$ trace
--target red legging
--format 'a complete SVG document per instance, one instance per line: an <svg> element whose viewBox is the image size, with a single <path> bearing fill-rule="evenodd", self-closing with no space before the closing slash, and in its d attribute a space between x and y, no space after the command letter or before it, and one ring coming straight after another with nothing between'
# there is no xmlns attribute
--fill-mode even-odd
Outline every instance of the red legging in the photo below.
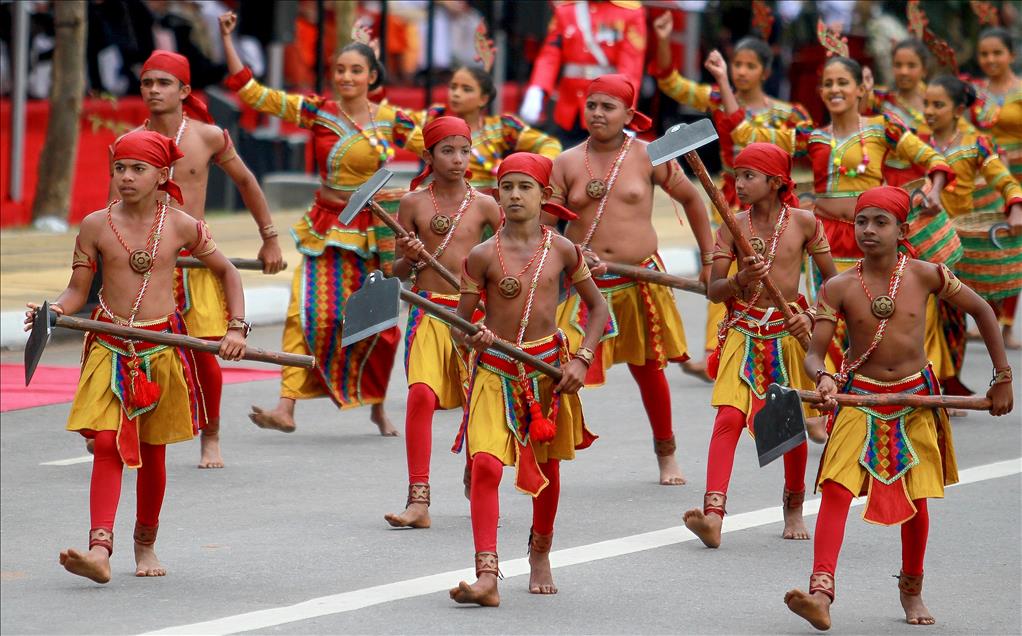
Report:
<svg viewBox="0 0 1022 636"><path fill-rule="evenodd" d="M219 428L220 408L223 383L223 374L216 355L208 352L193 351L198 379L202 392L208 424L205 429L212 433L218 432ZM205 338L205 340L219 342L220 338Z"/></svg>
<svg viewBox="0 0 1022 636"><path fill-rule="evenodd" d="M853 496L847 488L835 482L828 480L821 486L822 498L815 531L813 572L826 572L834 575L836 571L837 561L843 539L849 509ZM917 499L913 501L918 513L911 519L901 525L902 555L902 573L912 576L923 575L923 570L929 523L927 499Z"/></svg>
<svg viewBox="0 0 1022 636"><path fill-rule="evenodd" d="M470 506L472 527L476 552L496 552L497 542L497 527L499 516L499 497L498 490L504 467L501 461L487 453L478 452L472 458L472 468ZM549 480L549 484L538 497L533 498L533 531L538 534L549 535L553 530L559 496L559 460L553 459L539 465L540 469Z"/></svg>
<svg viewBox="0 0 1022 636"><path fill-rule="evenodd" d="M743 412L731 406L723 406L718 409L709 446L706 479L706 491L727 493L732 472L736 447L743 431L746 427L746 418ZM807 461L807 445L804 443L783 455L785 480L785 489L794 492L803 492L805 488L805 476Z"/></svg>
<svg viewBox="0 0 1022 636"><path fill-rule="evenodd" d="M94 457L90 491L91 528L113 529L121 489L123 465L116 446L116 431L100 431L95 435ZM158 524L166 487L165 446L141 443L142 468L138 469L137 486L137 521L143 525L154 526Z"/></svg>
<svg viewBox="0 0 1022 636"><path fill-rule="evenodd" d="M656 361L650 359L642 366L631 364L627 365L638 386L643 404L652 428L654 441L665 441L673 438L670 389L663 369L660 369Z"/></svg>
<svg viewBox="0 0 1022 636"><path fill-rule="evenodd" d="M432 435L431 430L434 412L439 406L437 397L434 392L427 384L415 383L409 387L406 410L406 449L409 484L429 483Z"/></svg>

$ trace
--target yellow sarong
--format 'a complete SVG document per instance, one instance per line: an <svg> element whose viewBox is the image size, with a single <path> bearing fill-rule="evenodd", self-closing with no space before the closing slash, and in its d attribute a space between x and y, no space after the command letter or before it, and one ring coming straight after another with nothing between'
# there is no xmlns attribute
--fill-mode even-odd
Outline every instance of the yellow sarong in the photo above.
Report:
<svg viewBox="0 0 1022 636"><path fill-rule="evenodd" d="M410 306L405 338L405 364L408 386L419 383L429 386L437 397L440 409L450 409L461 407L466 403L469 373L468 364L468 352L454 342L451 327L440 319L415 306ZM440 294L423 290L413 290L433 302L456 309L459 298L458 294Z"/></svg>
<svg viewBox="0 0 1022 636"><path fill-rule="evenodd" d="M178 292L179 309L183 315L189 335L201 338L221 338L226 334L228 318L225 294L220 279L208 269L200 268L185 268L178 270L181 274L181 288Z"/></svg>

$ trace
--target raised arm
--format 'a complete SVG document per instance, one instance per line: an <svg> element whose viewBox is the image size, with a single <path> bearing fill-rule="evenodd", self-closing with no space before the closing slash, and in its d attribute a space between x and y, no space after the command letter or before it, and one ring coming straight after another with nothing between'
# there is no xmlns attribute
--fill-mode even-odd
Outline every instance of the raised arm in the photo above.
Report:
<svg viewBox="0 0 1022 636"><path fill-rule="evenodd" d="M932 186L924 195L923 211L932 214L940 210L940 194L946 186L955 180L955 174L943 156L920 139L902 123L896 119L885 115L885 139L898 158L925 170Z"/></svg>

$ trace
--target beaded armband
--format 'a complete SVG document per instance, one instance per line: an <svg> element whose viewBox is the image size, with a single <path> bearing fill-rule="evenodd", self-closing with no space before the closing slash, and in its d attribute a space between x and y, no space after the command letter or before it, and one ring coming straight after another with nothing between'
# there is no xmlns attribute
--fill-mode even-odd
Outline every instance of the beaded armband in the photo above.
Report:
<svg viewBox="0 0 1022 636"><path fill-rule="evenodd" d="M836 309L831 306L821 297L818 302L815 313L815 320L824 320L832 322L836 324L838 321L838 317Z"/></svg>
<svg viewBox="0 0 1022 636"><path fill-rule="evenodd" d="M228 161L237 157L238 156L232 140L227 129L223 129L224 145L223 149L214 156L214 160L218 165L222 165Z"/></svg>
<svg viewBox="0 0 1022 636"><path fill-rule="evenodd" d="M807 245L807 250L810 255L816 254L829 253L831 249L821 221L816 219L815 233Z"/></svg>
<svg viewBox="0 0 1022 636"><path fill-rule="evenodd" d="M194 245L188 249L194 257L200 258L208 255L216 251L217 247L214 241L210 230L207 224L203 221L197 221L196 226L198 237Z"/></svg>
<svg viewBox="0 0 1022 636"><path fill-rule="evenodd" d="M587 279L591 278L591 273L583 255L581 248L577 244L575 248L578 258L577 263L570 276L571 283L575 285Z"/></svg>
<svg viewBox="0 0 1022 636"><path fill-rule="evenodd" d="M75 246L73 254L72 267L73 270L81 267L89 268L93 272L95 272L97 268L96 261L80 247L80 238L76 238Z"/></svg>
<svg viewBox="0 0 1022 636"><path fill-rule="evenodd" d="M481 295L481 286L469 274L467 270L467 258L463 266L459 289L460 293L467 294Z"/></svg>
<svg viewBox="0 0 1022 636"><path fill-rule="evenodd" d="M947 299L957 294L962 289L962 283L948 267L943 263L938 263L938 270L941 280L941 287L937 294L940 299Z"/></svg>
<svg viewBox="0 0 1022 636"><path fill-rule="evenodd" d="M716 248L710 253L713 261L720 259L731 261L735 259L734 254L730 251L724 250L720 248Z"/></svg>
<svg viewBox="0 0 1022 636"><path fill-rule="evenodd" d="M717 254L716 250L708 252L701 252L701 262L703 266L708 266L712 265L714 260L717 258Z"/></svg>

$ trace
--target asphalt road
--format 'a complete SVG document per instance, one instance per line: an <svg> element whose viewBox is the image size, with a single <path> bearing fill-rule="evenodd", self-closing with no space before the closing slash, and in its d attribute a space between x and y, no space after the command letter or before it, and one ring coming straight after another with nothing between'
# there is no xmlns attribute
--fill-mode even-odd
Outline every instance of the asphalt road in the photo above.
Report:
<svg viewBox="0 0 1022 636"><path fill-rule="evenodd" d="M473 552L467 502L460 491L463 459L447 452L459 421L456 412L439 413L434 423L432 529L391 530L381 516L404 507L406 484L403 439L379 438L365 408L338 413L327 400L304 401L298 408L299 430L291 435L257 429L243 416L251 403L272 405L278 392L275 380L224 387L224 470L197 470L198 442L173 445L168 451L168 492L161 519L158 552L170 574L161 579L135 579L130 544L134 507L134 478L127 470L115 535L114 580L103 587L66 573L56 561L60 549L87 545L89 464L44 465L85 455L81 437L63 431L68 403L7 413L0 418L0 598L0 630L5 634L42 633L122 634L169 629L179 633L679 633L812 633L812 629L782 605L786 589L806 586L812 558L812 543L780 540L781 461L758 469L751 439L741 441L731 486L723 547L706 550L680 525L682 511L702 504L706 449L713 420L709 387L673 368L669 372L680 461L691 483L682 487L659 487L648 426L628 371L617 366L607 387L582 394L588 421L601 440L562 468L562 492L552 559L559 595L544 598L527 594L526 544L531 518L530 500L512 490L512 472L504 472L499 547L505 577L499 609L466 608L450 602L445 590L471 574ZM899 530L867 525L853 507L839 566L833 632L881 634L1020 633L1022 576L1022 438L1018 411L997 420L979 412L953 421L959 464L968 483L949 489L945 500L931 502L931 525L924 596L939 622L932 628L905 625L894 578L900 566ZM964 378L976 390L988 382L990 365L983 349L970 342ZM704 310L696 296L678 296L694 346L701 344ZM404 416L403 371L397 365L387 408L399 428ZM76 364L79 350L67 340L48 349L43 364ZM251 339L256 345L276 348L279 327L262 327ZM809 473L813 476L822 447L811 446Z"/></svg>

